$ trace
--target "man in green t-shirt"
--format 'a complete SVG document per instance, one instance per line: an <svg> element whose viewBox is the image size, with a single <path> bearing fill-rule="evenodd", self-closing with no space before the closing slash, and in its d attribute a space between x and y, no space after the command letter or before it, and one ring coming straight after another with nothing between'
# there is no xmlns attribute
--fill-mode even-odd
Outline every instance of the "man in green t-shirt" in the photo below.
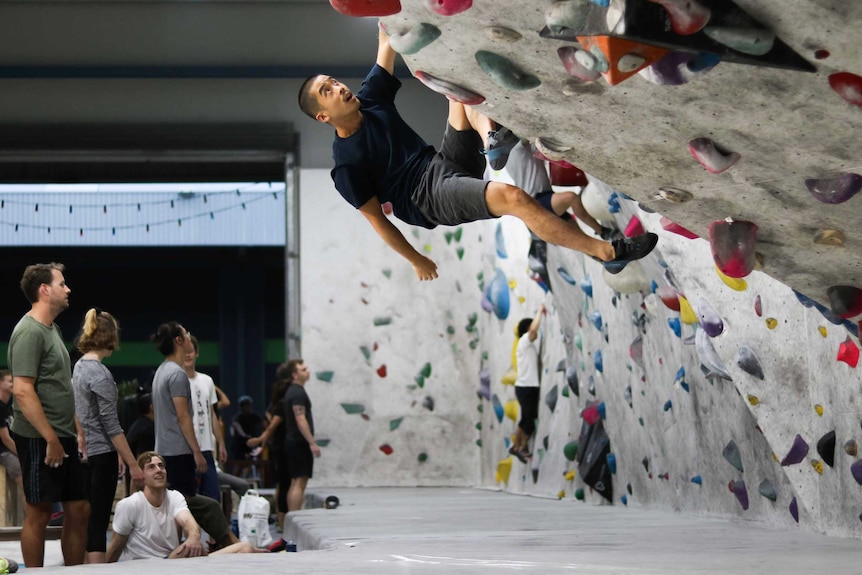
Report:
<svg viewBox="0 0 862 575"><path fill-rule="evenodd" d="M13 329L8 348L8 364L13 374L14 416L11 433L16 444L21 466L26 500L24 524L21 533L21 548L26 567L42 567L44 562L44 543L54 501L63 503L64 521L61 543L65 565L79 565L84 561L89 509L89 476L82 462L86 455L83 432L75 414L70 358L58 326L54 322L57 316L69 306L70 289L65 282L63 265L58 263L29 265L25 270L20 285L32 308Z"/></svg>

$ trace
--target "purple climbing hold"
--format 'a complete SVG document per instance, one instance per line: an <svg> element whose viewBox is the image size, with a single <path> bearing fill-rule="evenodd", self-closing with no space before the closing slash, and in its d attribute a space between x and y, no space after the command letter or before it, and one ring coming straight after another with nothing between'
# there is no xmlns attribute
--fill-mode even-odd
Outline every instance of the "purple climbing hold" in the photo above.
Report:
<svg viewBox="0 0 862 575"><path fill-rule="evenodd" d="M711 139L702 137L688 141L689 151L700 164L711 173L716 174L724 172L739 160L741 156L735 152L725 154L717 148L715 144Z"/></svg>
<svg viewBox="0 0 862 575"><path fill-rule="evenodd" d="M848 319L856 316L862 314L862 289L851 286L841 285L829 287L826 293L829 299L831 311L840 318Z"/></svg>
<svg viewBox="0 0 862 575"><path fill-rule="evenodd" d="M656 62L640 71L640 76L655 84L662 85L680 85L688 82L696 75L687 66L697 55L689 52L671 51Z"/></svg>
<svg viewBox="0 0 862 575"><path fill-rule="evenodd" d="M743 509L743 510L747 510L749 506L749 502L748 495L744 480L739 480L729 482L729 489L736 497Z"/></svg>
<svg viewBox="0 0 862 575"><path fill-rule="evenodd" d="M803 461L809 450L809 446L805 440L801 436L797 434L790 449L780 463L781 466L787 466L797 464Z"/></svg>
<svg viewBox="0 0 862 575"><path fill-rule="evenodd" d="M465 105L473 106L481 104L485 101L485 97L477 93L422 71L415 71L414 76L430 89L445 96L450 99Z"/></svg>
<svg viewBox="0 0 862 575"><path fill-rule="evenodd" d="M586 67L577 59L576 54L581 49L574 46L565 46L558 48L557 53L567 72L572 77L585 82L591 82L599 79L601 75L598 71Z"/></svg>
<svg viewBox="0 0 862 575"><path fill-rule="evenodd" d="M744 343L738 349L735 360L738 366L744 371L760 380L764 380L764 373L760 361L751 347L748 344Z"/></svg>
<svg viewBox="0 0 862 575"><path fill-rule="evenodd" d="M829 204L839 204L845 202L851 198L862 189L862 176L855 173L845 173L840 176L831 178L813 179L806 179L805 183L813 197L821 202Z"/></svg>
<svg viewBox="0 0 862 575"><path fill-rule="evenodd" d="M706 299L700 298L697 305L698 320L700 325L709 337L716 337L722 333L724 328L723 321L716 311Z"/></svg>
<svg viewBox="0 0 862 575"><path fill-rule="evenodd" d="M862 460L858 460L852 464L850 468L852 475L858 484L862 485Z"/></svg>
<svg viewBox="0 0 862 575"><path fill-rule="evenodd" d="M515 91L523 91L537 88L541 83L538 77L521 69L508 59L492 52L479 50L475 55L476 60L480 67L499 85L504 88Z"/></svg>
<svg viewBox="0 0 862 575"><path fill-rule="evenodd" d="M486 400L490 399L490 390L491 380L490 371L488 368L484 368L480 371L479 378L480 381L479 386L478 395Z"/></svg>
<svg viewBox="0 0 862 575"><path fill-rule="evenodd" d="M789 511L795 522L798 523L799 521L799 516L798 505L796 497L794 496L791 501L789 505Z"/></svg>
<svg viewBox="0 0 862 575"><path fill-rule="evenodd" d="M746 221L719 220L711 223L709 227L709 237L714 263L722 273L732 278L743 278L750 274L755 266L755 251L757 239L758 226L752 222Z"/></svg>
<svg viewBox="0 0 862 575"><path fill-rule="evenodd" d="M439 15L448 16L454 15L465 11L472 7L472 0L425 0L426 7Z"/></svg>

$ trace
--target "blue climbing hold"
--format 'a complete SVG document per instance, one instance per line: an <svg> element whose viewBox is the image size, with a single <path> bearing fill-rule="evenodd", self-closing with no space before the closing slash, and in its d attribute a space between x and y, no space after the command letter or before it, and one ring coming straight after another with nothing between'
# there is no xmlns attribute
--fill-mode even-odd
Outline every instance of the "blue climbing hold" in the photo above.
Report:
<svg viewBox="0 0 862 575"><path fill-rule="evenodd" d="M617 467L616 464L616 458L614 453L608 453L606 457L607 464L609 469L612 474L616 474Z"/></svg>
<svg viewBox="0 0 862 575"><path fill-rule="evenodd" d="M672 408L672 402L669 398L665 403L663 407L663 411L667 412L668 411Z"/></svg>
<svg viewBox="0 0 862 575"><path fill-rule="evenodd" d="M667 323L676 336L681 338L681 322L679 318L674 317L667 319Z"/></svg>
<svg viewBox="0 0 862 575"><path fill-rule="evenodd" d="M496 253L499 258L504 259L508 257L505 243L505 239L502 227L501 222L498 222L496 227L495 236L495 241Z"/></svg>
<svg viewBox="0 0 862 575"><path fill-rule="evenodd" d="M589 319L591 323L595 326L597 330L601 331L603 326L602 314L599 310L595 310L589 315Z"/></svg>
<svg viewBox="0 0 862 575"><path fill-rule="evenodd" d="M570 275L568 271L564 267L560 267L556 270L562 279L571 285L577 285L577 282L574 277Z"/></svg>
<svg viewBox="0 0 862 575"><path fill-rule="evenodd" d="M502 270L497 267L494 277L485 290L485 300L490 303L490 307L498 319L504 320L508 317L510 308L509 288L507 280Z"/></svg>
<svg viewBox="0 0 862 575"><path fill-rule="evenodd" d="M607 201L608 205L608 211L612 214L619 213L621 208L620 207L619 197L617 192L613 192L609 197Z"/></svg>
<svg viewBox="0 0 862 575"><path fill-rule="evenodd" d="M695 484L700 485L702 485L702 477L701 475L697 475L693 477L692 477L690 481Z"/></svg>
<svg viewBox="0 0 862 575"><path fill-rule="evenodd" d="M594 354L594 364L595 368L599 373L603 373L603 361L602 354L601 350L597 350Z"/></svg>
<svg viewBox="0 0 862 575"><path fill-rule="evenodd" d="M589 297L593 297L593 285L591 279L589 275L586 275L580 282L580 286L583 292Z"/></svg>

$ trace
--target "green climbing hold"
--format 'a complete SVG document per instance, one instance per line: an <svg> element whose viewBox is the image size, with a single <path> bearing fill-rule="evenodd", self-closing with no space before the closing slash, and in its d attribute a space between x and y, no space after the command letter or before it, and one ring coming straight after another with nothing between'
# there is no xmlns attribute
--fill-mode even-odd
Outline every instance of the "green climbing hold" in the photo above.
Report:
<svg viewBox="0 0 862 575"><path fill-rule="evenodd" d="M494 53L486 51L479 51L474 55L479 65L497 84L504 88L516 91L521 91L533 89L537 87L542 83L539 78L520 69L513 63L504 57Z"/></svg>
<svg viewBox="0 0 862 575"><path fill-rule="evenodd" d="M461 241L463 229L459 227L454 232L454 238L456 242L460 242Z"/></svg>
<svg viewBox="0 0 862 575"><path fill-rule="evenodd" d="M725 447L722 452L723 457L735 468L740 472L744 472L743 466L740 453L735 441L731 440Z"/></svg>
<svg viewBox="0 0 862 575"><path fill-rule="evenodd" d="M330 443L331 440L327 438L324 438L320 439L315 439L315 441L319 447L327 447Z"/></svg>
<svg viewBox="0 0 862 575"><path fill-rule="evenodd" d="M476 441L476 445L481 448L482 446L482 441L481 439L477 439Z"/></svg>
<svg viewBox="0 0 862 575"><path fill-rule="evenodd" d="M423 452L422 452L418 454L417 458L418 462L423 463L427 461L428 457L427 453Z"/></svg>
<svg viewBox="0 0 862 575"><path fill-rule="evenodd" d="M364 413L366 407L362 404L350 403L342 403L341 406L347 414L359 414Z"/></svg>
<svg viewBox="0 0 862 575"><path fill-rule="evenodd" d="M402 34L394 33L390 36L390 44L393 50L403 55L410 55L415 54L438 38L441 34L440 29L429 23L419 23L407 32Z"/></svg>
<svg viewBox="0 0 862 575"><path fill-rule="evenodd" d="M387 269L389 268L381 270L383 274L387 279L391 279L391 275L392 275L391 269Z"/></svg>
<svg viewBox="0 0 862 575"><path fill-rule="evenodd" d="M432 367L430 363L431 362L427 362L422 368L420 373L426 378L431 376L432 371Z"/></svg>
<svg viewBox="0 0 862 575"><path fill-rule="evenodd" d="M376 326L383 326L388 325L392 322L392 318L387 316L388 317L375 317L373 321L373 325Z"/></svg>
<svg viewBox="0 0 862 575"><path fill-rule="evenodd" d="M445 240L448 246L451 242L453 238L453 233L448 231L447 230L444 235Z"/></svg>
<svg viewBox="0 0 862 575"><path fill-rule="evenodd" d="M585 494L583 488L579 488L575 490L574 495L577 500L581 501L585 501Z"/></svg>
<svg viewBox="0 0 862 575"><path fill-rule="evenodd" d="M326 382L331 382L334 375L334 371L319 371L314 374L318 380Z"/></svg>
<svg viewBox="0 0 862 575"><path fill-rule="evenodd" d="M390 420L389 425L390 431L394 431L395 430L399 427L402 422L404 418L400 417L392 420Z"/></svg>
<svg viewBox="0 0 862 575"><path fill-rule="evenodd" d="M371 354L371 350L366 346L364 345L359 347L362 353L366 360L370 360Z"/></svg>
<svg viewBox="0 0 862 575"><path fill-rule="evenodd" d="M465 251L463 247L459 247L456 249L456 253L459 260L462 260L464 255Z"/></svg>
<svg viewBox="0 0 862 575"><path fill-rule="evenodd" d="M579 351L583 351L583 346L582 337L580 333L577 333L574 338L574 340L575 344Z"/></svg>
<svg viewBox="0 0 862 575"><path fill-rule="evenodd" d="M425 380L425 379L421 373L414 378L419 388L424 388Z"/></svg>
<svg viewBox="0 0 862 575"><path fill-rule="evenodd" d="M570 396L569 387L567 386L562 389L561 394L563 397L567 397L568 398Z"/></svg>
<svg viewBox="0 0 862 575"><path fill-rule="evenodd" d="M450 325L449 327L448 325L446 330L448 335L454 335L456 331L454 326Z"/></svg>
<svg viewBox="0 0 862 575"><path fill-rule="evenodd" d="M579 445L578 441L575 440L570 442L565 445L563 451L566 458L570 461L574 461L575 457L577 456Z"/></svg>

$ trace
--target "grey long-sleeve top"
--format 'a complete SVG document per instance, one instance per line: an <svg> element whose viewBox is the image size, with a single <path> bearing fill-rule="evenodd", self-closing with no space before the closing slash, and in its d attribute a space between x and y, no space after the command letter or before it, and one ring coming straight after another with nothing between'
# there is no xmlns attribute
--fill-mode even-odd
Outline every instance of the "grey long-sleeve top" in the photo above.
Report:
<svg viewBox="0 0 862 575"><path fill-rule="evenodd" d="M85 435L86 447L88 456L98 455L116 450L110 438L124 432L119 422L117 409L118 391L114 378L109 369L97 360L82 358L76 362L73 371L73 384L75 395L75 410Z"/></svg>

